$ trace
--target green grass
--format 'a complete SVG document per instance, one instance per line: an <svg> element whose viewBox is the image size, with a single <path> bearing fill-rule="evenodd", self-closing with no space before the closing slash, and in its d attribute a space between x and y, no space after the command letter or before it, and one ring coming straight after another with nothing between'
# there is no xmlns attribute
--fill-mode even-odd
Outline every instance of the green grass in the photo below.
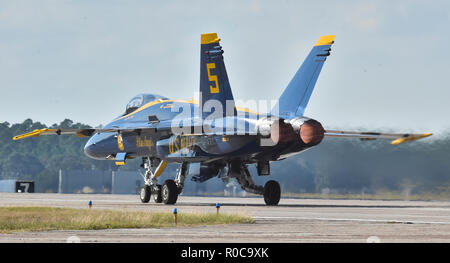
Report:
<svg viewBox="0 0 450 263"><path fill-rule="evenodd" d="M85 209L57 208L49 207L0 207L0 233L5 233L29 231L64 230L93 230L106 229L129 228L151 228L174 227L174 215L170 213L142 212L128 212L109 210ZM177 226L191 226L244 223L254 223L254 220L250 217L240 215L224 214L222 213L217 216L215 212L208 214L179 213L177 217Z"/></svg>

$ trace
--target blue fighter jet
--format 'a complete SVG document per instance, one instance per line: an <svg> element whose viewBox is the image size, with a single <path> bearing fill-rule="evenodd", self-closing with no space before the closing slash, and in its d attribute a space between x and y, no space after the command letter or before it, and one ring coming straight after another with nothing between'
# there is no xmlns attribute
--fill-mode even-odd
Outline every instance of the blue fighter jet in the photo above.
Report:
<svg viewBox="0 0 450 263"><path fill-rule="evenodd" d="M74 134L80 137L90 137L84 149L86 155L94 159L114 160L117 165L124 165L127 159L142 158L142 166L145 170L144 182L140 195L141 202L148 203L152 196L156 203L174 204L182 191L186 177L190 175L194 181L203 182L214 177L219 177L225 181L235 178L245 191L263 196L266 205L276 205L280 202L281 191L279 183L270 179L262 186L254 184L247 165L256 164L258 176L268 176L270 172L270 162L278 161L316 146L326 137L357 138L363 140L390 139L394 145L430 136L432 133L418 134L406 134L329 130L325 130L320 122L303 115L323 65L330 53L335 36L329 35L320 37L270 112L263 114L235 105L223 58L223 51L216 33L201 34L200 85L198 100L176 100L153 94L140 94L132 98L126 107L125 112L101 129L42 129L16 136L12 139L17 140L33 136ZM174 179L168 179L161 183L157 181L168 163L176 163L180 165Z"/></svg>

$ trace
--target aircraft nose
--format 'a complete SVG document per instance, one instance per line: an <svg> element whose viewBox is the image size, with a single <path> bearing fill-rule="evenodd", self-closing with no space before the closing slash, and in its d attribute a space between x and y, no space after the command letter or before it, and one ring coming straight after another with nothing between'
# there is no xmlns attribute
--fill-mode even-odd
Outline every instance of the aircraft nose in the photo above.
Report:
<svg viewBox="0 0 450 263"><path fill-rule="evenodd" d="M84 148L84 152L87 156L91 158L95 158L95 145L96 147L95 143L88 142L85 146Z"/></svg>

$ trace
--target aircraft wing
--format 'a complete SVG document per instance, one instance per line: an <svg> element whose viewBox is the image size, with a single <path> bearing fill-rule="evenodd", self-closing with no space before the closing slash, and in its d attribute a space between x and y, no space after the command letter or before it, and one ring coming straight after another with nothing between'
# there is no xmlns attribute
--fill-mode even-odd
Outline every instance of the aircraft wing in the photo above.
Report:
<svg viewBox="0 0 450 263"><path fill-rule="evenodd" d="M106 130L109 130L114 131L110 129L59 129L45 128L43 129L37 129L31 132L19 135L13 137L13 140L17 140L24 139L30 137L37 137L41 135L54 135L69 134L73 134L78 136L79 137L89 137L96 132L106 132Z"/></svg>
<svg viewBox="0 0 450 263"><path fill-rule="evenodd" d="M126 132L144 132L147 130L169 131L171 128L169 123L158 123L163 125L157 125L154 127L138 127L116 128L97 129L93 128L87 129L57 129L47 128L34 130L34 131L19 135L13 137L13 140L19 140L31 137L37 137L41 135L52 135L71 134L80 137L91 137L94 133L115 132L121 133ZM391 144L395 145L420 139L431 136L433 133L413 134L391 133L369 132L342 131L340 130L326 130L324 134L325 137L344 138L357 138L363 140L388 139L392 140ZM190 127L194 129L194 126Z"/></svg>
<svg viewBox="0 0 450 263"><path fill-rule="evenodd" d="M90 137L95 133L116 132L120 133L129 132L141 132L147 130L153 130L156 128L142 127L134 127L132 128L118 128L96 129L55 129L47 128L35 130L34 131L19 135L13 137L13 140L19 140L24 139L30 137L37 137L41 135L57 135L70 134L75 135L79 137Z"/></svg>
<svg viewBox="0 0 450 263"><path fill-rule="evenodd" d="M49 128L37 129L33 131L15 136L14 135L13 140L19 140L31 137L37 137L41 135L61 135L68 134L75 135L79 137L89 137L96 133L100 133L113 132L121 133L134 132L138 133L152 131L165 132L163 133L172 134L173 125L171 120L166 121L159 121L152 124L144 124L140 123L132 124L128 124L127 127L120 127L114 126L111 128L98 128L76 129L69 129ZM193 130L197 127L193 124L189 123L184 125L184 129Z"/></svg>
<svg viewBox="0 0 450 263"><path fill-rule="evenodd" d="M432 133L416 134L411 134L391 133L369 132L358 132L350 131L330 130L325 130L325 137L346 138L358 138L362 140L388 139L392 140L390 144L396 145L416 140L427 137L432 135Z"/></svg>

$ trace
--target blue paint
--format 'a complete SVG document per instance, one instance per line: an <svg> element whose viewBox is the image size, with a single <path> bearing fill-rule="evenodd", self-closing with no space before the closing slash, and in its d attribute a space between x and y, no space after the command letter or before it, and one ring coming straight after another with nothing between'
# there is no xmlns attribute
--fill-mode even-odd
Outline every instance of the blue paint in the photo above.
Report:
<svg viewBox="0 0 450 263"><path fill-rule="evenodd" d="M236 114L234 99L224 63L222 47L217 43L201 44L200 75L200 83L201 109L202 118L204 119L217 110L223 111L221 115L224 117L229 116L235 116ZM223 109L215 109L215 107L211 108L212 105L216 105L217 101Z"/></svg>
<svg viewBox="0 0 450 263"><path fill-rule="evenodd" d="M270 114L282 117L286 119L291 119L298 116L303 116L305 110L325 60L329 53L331 45L322 45L318 46L314 46L311 51L298 70L280 97L278 102L272 110Z"/></svg>

